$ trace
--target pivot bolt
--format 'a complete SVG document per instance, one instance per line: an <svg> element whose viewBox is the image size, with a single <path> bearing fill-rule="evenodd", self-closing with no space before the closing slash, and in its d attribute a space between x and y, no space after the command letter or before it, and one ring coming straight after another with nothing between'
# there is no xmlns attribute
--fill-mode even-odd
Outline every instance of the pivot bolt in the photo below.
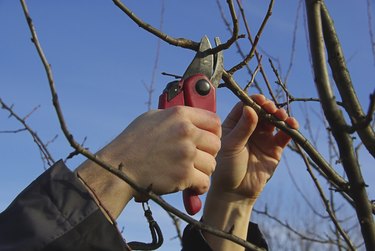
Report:
<svg viewBox="0 0 375 251"><path fill-rule="evenodd" d="M197 82L195 86L196 91L202 96L203 96L207 95L210 91L211 87L210 83L206 80L204 79L202 79L198 81Z"/></svg>

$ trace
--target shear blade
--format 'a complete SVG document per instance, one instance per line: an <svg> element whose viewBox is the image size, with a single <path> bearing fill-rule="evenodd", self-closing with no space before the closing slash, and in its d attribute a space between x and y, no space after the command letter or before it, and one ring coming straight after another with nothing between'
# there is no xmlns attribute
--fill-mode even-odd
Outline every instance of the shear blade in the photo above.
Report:
<svg viewBox="0 0 375 251"><path fill-rule="evenodd" d="M212 75L210 79L211 83L217 88L219 86L223 71L223 51L219 51L219 52L215 54L214 70ZM215 37L215 45L218 46L221 44L220 39L217 37Z"/></svg>
<svg viewBox="0 0 375 251"><path fill-rule="evenodd" d="M213 74L214 62L214 58L213 54L205 56L204 53L207 50L212 48L209 40L207 36L204 36L201 40L199 50L191 63L188 67L184 74L182 79L185 79L198 73L206 75L210 79Z"/></svg>

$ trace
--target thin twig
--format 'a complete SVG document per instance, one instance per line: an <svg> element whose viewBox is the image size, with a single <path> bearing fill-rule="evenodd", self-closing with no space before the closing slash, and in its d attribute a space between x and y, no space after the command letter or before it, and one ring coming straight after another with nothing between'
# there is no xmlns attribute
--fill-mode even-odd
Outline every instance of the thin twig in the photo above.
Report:
<svg viewBox="0 0 375 251"><path fill-rule="evenodd" d="M195 42L191 40L183 38L174 38L162 32L158 29L147 23L146 23L139 18L124 4L119 0L113 0L114 4L120 9L140 27L153 34L161 39L166 42L172 45L197 51L199 50L199 42ZM242 38L243 36L238 35L238 24L234 10L233 4L231 0L227 0L228 4L230 8L234 27L233 28L233 32L232 37L228 39L228 41L202 53L209 54L214 54L218 52L226 49L230 47L238 38Z"/></svg>
<svg viewBox="0 0 375 251"><path fill-rule="evenodd" d="M261 66L261 61L257 66L252 75L250 80L246 86L245 85L244 91L247 92L248 92L248 88L252 85L253 85L253 84L255 80L255 78L257 74L260 70Z"/></svg>
<svg viewBox="0 0 375 251"><path fill-rule="evenodd" d="M26 131L30 134L37 146L41 154L42 158L42 160L46 161L48 166L50 166L55 162L45 143L41 140L37 133L26 123L27 118L34 112L38 109L39 106L35 108L28 114L22 118L16 114L12 108L12 106L9 106L4 103L0 97L0 100L1 108L9 112L10 116L10 117L14 117L17 121L21 123L24 128L19 129L11 131L10 130L6 131L2 131L2 133L16 133L24 131Z"/></svg>
<svg viewBox="0 0 375 251"><path fill-rule="evenodd" d="M290 224L284 222L277 217L273 216L274 215L269 214L267 208L266 208L263 210L253 209L253 213L254 212L258 214L264 215L269 218L276 222L283 227L287 229L294 234L304 240L324 244L332 244L332 242L328 240L313 238L307 236L301 233L302 232L298 230L293 228Z"/></svg>
<svg viewBox="0 0 375 251"><path fill-rule="evenodd" d="M216 0L221 16L222 19L228 31L231 33L232 31L230 27L230 24L225 15L222 5L221 6L220 0ZM245 59L246 56L237 40L235 43L235 47L236 46L238 52L242 58L243 59ZM262 94L263 92L258 83L256 79L254 79L254 85L258 92ZM253 76L253 72L247 63L245 66L250 76ZM237 3L241 9L242 7L239 1L237 1ZM242 11L241 12L242 14ZM242 16L243 18L243 15ZM262 69L261 70L262 72Z"/></svg>
<svg viewBox="0 0 375 251"><path fill-rule="evenodd" d="M336 218L334 214L329 201L326 197L322 188L319 182L316 177L312 171L311 167L308 160L302 150L298 144L296 144L296 146L302 157L305 164L307 168L308 173L309 173L315 185L318 190L320 196L325 206L326 210L332 221L341 235L344 239L346 243L350 248L352 251L356 250L353 243L348 235L343 229Z"/></svg>
<svg viewBox="0 0 375 251"><path fill-rule="evenodd" d="M140 19L126 6L119 0L113 0L114 4L121 10L130 18L140 27L153 34L161 39L166 42L172 45L193 50L198 51L199 47L199 43L194 41L182 38L174 38L162 32L149 24L148 24L144 22Z"/></svg>
<svg viewBox="0 0 375 251"><path fill-rule="evenodd" d="M307 205L315 215L316 215L323 219L327 219L329 217L327 216L322 214L317 211L298 185L296 180L294 177L293 173L290 169L289 162L288 164L287 158L284 158L289 176L291 179L293 184L296 189L296 190L301 196Z"/></svg>
<svg viewBox="0 0 375 251"><path fill-rule="evenodd" d="M156 72L158 68L159 64L160 52L161 40L159 39L157 39L156 55L152 71L152 75L151 80L149 85L144 84L148 94L148 98L147 103L146 101L148 111L150 111L152 106L152 100L154 89L156 76ZM162 31L163 29L164 22L165 4L164 0L161 3L160 17L159 30Z"/></svg>
<svg viewBox="0 0 375 251"><path fill-rule="evenodd" d="M372 6L372 2L371 0L367 0L367 8L368 22L368 26L370 38L370 43L372 51L374 63L375 66L375 39L373 30L372 21L372 12L371 14Z"/></svg>
<svg viewBox="0 0 375 251"><path fill-rule="evenodd" d="M290 58L289 65L286 72L283 83L287 83L288 78L293 66L294 58L296 50L296 41L298 26L299 16L303 1L301 0L299 0L296 12L296 16L294 24L294 28L292 38L291 53Z"/></svg>
<svg viewBox="0 0 375 251"><path fill-rule="evenodd" d="M269 81L266 73L262 65L261 61L262 57L258 52L257 48L255 48L254 52L257 59L258 63L260 66L260 71L264 80L269 93L272 98L272 99L276 105L278 105L278 101L274 94ZM237 1L238 5L240 9L241 14L248 36L248 38L249 40L252 45L254 44L254 40L253 40L245 13L245 12L240 1L238 0ZM248 64L246 64L246 65L248 69Z"/></svg>
<svg viewBox="0 0 375 251"><path fill-rule="evenodd" d="M265 17L258 31L254 41L252 44L252 47L248 55L247 56L243 61L238 64L234 66L227 72L232 75L234 73L245 66L253 57L258 43L260 39L262 33L269 19L272 14L273 4L274 4L274 0L271 0Z"/></svg>
<svg viewBox="0 0 375 251"><path fill-rule="evenodd" d="M173 214L168 211L166 211L172 220L173 224L175 227L177 234L173 239L178 238L182 246L182 235L180 223L180 219Z"/></svg>
<svg viewBox="0 0 375 251"><path fill-rule="evenodd" d="M286 109L288 114L290 114L290 99L293 98L293 97L288 90L286 86L281 79L281 78L271 59L269 59L270 64L272 69L274 73L277 78L276 84L278 84L282 89L285 94L286 104Z"/></svg>

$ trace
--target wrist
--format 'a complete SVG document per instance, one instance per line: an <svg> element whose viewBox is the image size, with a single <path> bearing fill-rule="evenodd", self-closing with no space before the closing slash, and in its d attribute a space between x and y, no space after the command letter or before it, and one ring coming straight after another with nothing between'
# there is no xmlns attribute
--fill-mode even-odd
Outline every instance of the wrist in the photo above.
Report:
<svg viewBox="0 0 375 251"><path fill-rule="evenodd" d="M254 194L250 196L251 195L246 195L246 196L240 193L236 192L234 192L224 191L216 187L212 186L211 186L210 190L207 196L210 200L215 200L217 204L218 203L230 204L234 205L238 204L238 206L243 207L252 208L256 202L257 198L259 197L260 193Z"/></svg>
<svg viewBox="0 0 375 251"><path fill-rule="evenodd" d="M248 223L250 220L251 214L255 200L243 199L243 197L235 194L216 194L216 192L210 190L207 196L203 216L203 222L211 226L226 232L230 232L238 237L246 240L248 227ZM213 250L244 250L244 248L228 240L204 232L202 233Z"/></svg>
<svg viewBox="0 0 375 251"><path fill-rule="evenodd" d="M111 173L97 164L90 160L86 160L74 171L78 177L85 186L92 197L98 205L98 206L109 220L112 222L119 216L123 209L126 205L134 196L134 192L132 188L124 181L122 179Z"/></svg>

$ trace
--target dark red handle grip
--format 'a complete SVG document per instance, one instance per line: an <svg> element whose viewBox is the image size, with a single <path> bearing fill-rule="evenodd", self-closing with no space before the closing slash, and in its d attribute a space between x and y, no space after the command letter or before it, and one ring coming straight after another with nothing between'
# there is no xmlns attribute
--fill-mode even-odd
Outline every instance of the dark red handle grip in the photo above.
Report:
<svg viewBox="0 0 375 251"><path fill-rule="evenodd" d="M189 189L185 189L183 192L183 201L186 212L190 215L194 215L198 212L199 212L202 206L202 203L200 199L196 193L193 190Z"/></svg>
<svg viewBox="0 0 375 251"><path fill-rule="evenodd" d="M216 96L215 89L212 85L209 80L205 75L201 74L197 74L179 82L173 82L167 85L167 87L164 91L159 98L159 109L164 109L175 106L179 105L183 105L187 106L196 107L214 112L216 112ZM186 212L191 215L193 215L200 211L202 204L201 200L198 196L193 190L189 189L185 189L183 192L183 200ZM208 84L206 87L204 82ZM208 85L208 89L206 88Z"/></svg>

